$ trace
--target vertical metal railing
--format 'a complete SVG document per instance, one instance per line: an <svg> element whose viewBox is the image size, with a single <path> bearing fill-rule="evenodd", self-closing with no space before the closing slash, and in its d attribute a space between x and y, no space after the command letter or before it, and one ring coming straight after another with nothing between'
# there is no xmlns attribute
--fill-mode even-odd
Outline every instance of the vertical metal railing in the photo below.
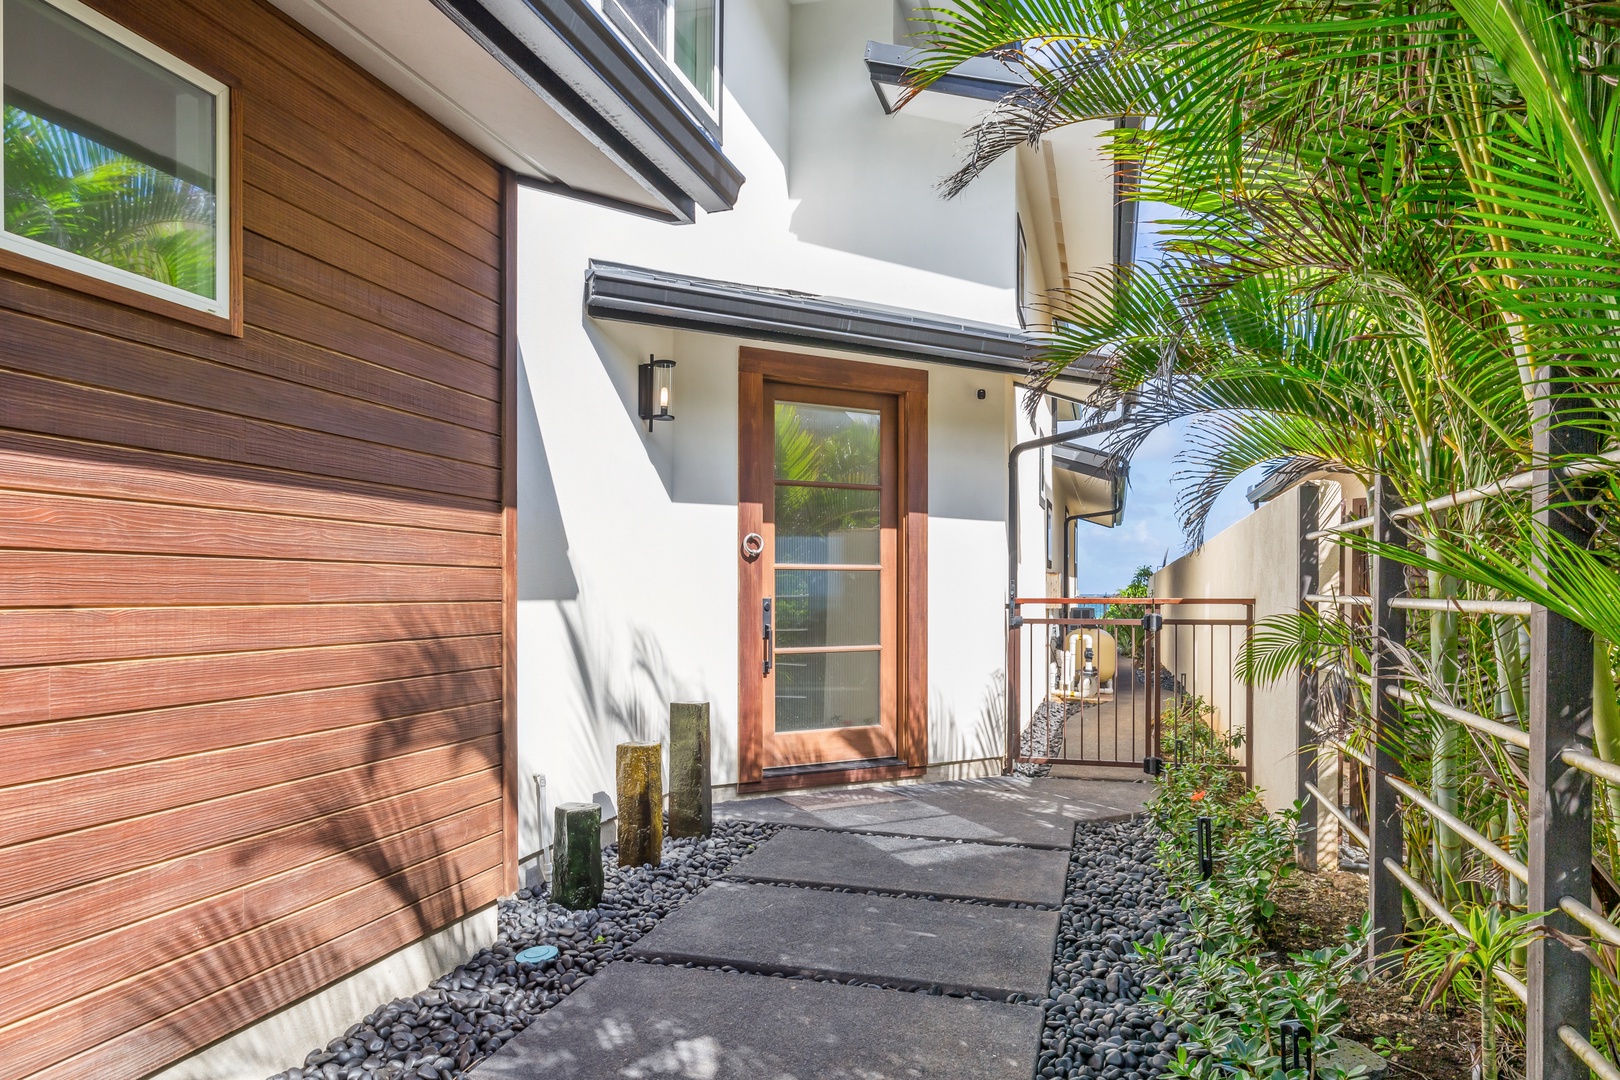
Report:
<svg viewBox="0 0 1620 1080"><path fill-rule="evenodd" d="M1005 772L1013 772L1020 764L1141 768L1148 759L1166 757L1163 719L1167 715L1209 725L1213 736L1235 736L1245 749L1242 760L1233 763L1252 776L1252 688L1232 686L1231 663L1246 642L1253 623L1254 599L1202 598L1039 597L1013 599L1007 631ZM1086 671L1087 658L1070 646L1072 636L1111 634L1119 650L1111 679ZM1177 613L1185 607L1237 609L1230 618L1196 617ZM1142 609L1148 617L1112 618L1100 613L1113 604Z"/></svg>
<svg viewBox="0 0 1620 1080"><path fill-rule="evenodd" d="M1526 910L1547 913L1543 922L1564 935L1537 936L1528 949L1522 980L1505 968L1496 969L1497 979L1526 1005L1526 1080L1585 1080L1591 1071L1608 1080L1620 1080L1620 1072L1591 1045L1591 967L1586 955L1567 942L1583 932L1609 945L1620 945L1620 928L1592 907L1592 779L1620 784L1620 768L1591 754L1593 642L1590 632L1542 605L1518 599L1473 600L1408 596L1401 550L1408 542L1407 522L1438 511L1527 491L1538 526L1583 547L1591 538L1592 523L1580 509L1579 478L1620 467L1620 453L1599 454L1590 434L1542 416L1536 427L1535 461L1545 463L1587 456L1585 462L1561 469L1544 466L1453 495L1406 506L1387 480L1375 477L1367 516L1325 528L1302 528L1301 572L1303 604L1369 610L1369 672L1339 670L1364 687L1371 738L1365 752L1338 748L1367 767L1367 829L1357 828L1352 814L1315 786L1315 758L1319 751L1316 672L1302 675L1299 780L1311 821L1324 810L1368 850L1369 908L1375 928L1369 959L1375 966L1388 960L1404 934L1403 890L1434 917L1455 927L1457 917L1410 872L1403 848L1403 812L1423 813L1527 886ZM1529 628L1528 727L1523 728L1432 700L1402 665L1408 610L1527 619ZM1406 744L1401 726L1419 713L1507 743L1525 756L1528 815L1524 830L1528 858L1521 860L1405 780L1392 749ZM1323 593L1316 553L1318 542L1365 531L1373 537L1369 594ZM1312 498L1303 502L1302 519L1314 523L1318 504Z"/></svg>

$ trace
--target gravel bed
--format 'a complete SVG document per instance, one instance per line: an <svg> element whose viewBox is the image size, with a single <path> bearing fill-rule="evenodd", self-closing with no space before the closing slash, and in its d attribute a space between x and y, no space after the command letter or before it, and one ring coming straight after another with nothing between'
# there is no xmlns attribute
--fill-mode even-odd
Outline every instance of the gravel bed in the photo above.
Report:
<svg viewBox="0 0 1620 1080"><path fill-rule="evenodd" d="M1134 949L1135 942L1151 940L1156 932L1181 941L1176 954L1189 962L1193 952L1186 915L1168 895L1154 863L1157 840L1155 828L1145 817L1128 823L1081 825L1076 834L1054 961L1052 984L1044 1004L1047 1019L1036 1073L1040 1079L1077 1078L1108 1080L1146 1080L1157 1075L1174 1056L1182 1037L1163 1024L1156 1009L1140 1002L1151 974Z"/></svg>
<svg viewBox="0 0 1620 1080"><path fill-rule="evenodd" d="M1047 700L1035 709L1029 725L1022 731L1020 741L1021 757L1063 757L1066 720L1080 711L1080 704L1053 700ZM1014 775L1029 777L1045 777L1051 774L1051 765L1019 761L1014 764Z"/></svg>
<svg viewBox="0 0 1620 1080"><path fill-rule="evenodd" d="M662 866L620 869L616 864L616 847L604 851L605 887L602 905L593 911L573 912L548 902L545 891L524 890L499 903L499 930L496 942L410 998L396 1000L376 1010L325 1047L310 1052L302 1067L279 1073L270 1080L451 1080L494 1052L606 964L618 959L660 920L782 828L770 823L716 822L711 839L665 840ZM519 950L541 942L559 947L559 959L544 966L519 965L514 958Z"/></svg>
<svg viewBox="0 0 1620 1080"><path fill-rule="evenodd" d="M499 932L496 942L419 993L381 1007L325 1047L310 1052L303 1066L277 1074L272 1080L452 1080L495 1051L611 961L646 962L623 954L662 919L784 826L753 822L720 822L708 840L666 840L662 866L619 869L614 848L606 849L604 903L594 911L572 912L548 902L545 892L525 890L499 904ZM1129 823L1080 825L1073 848L1049 992L1042 1002L1047 1020L1037 1067L1037 1080L1149 1080L1160 1072L1181 1041L1142 1000L1148 975L1133 945L1158 933L1184 938L1187 918L1168 896L1153 863L1156 844L1152 824L1143 819ZM542 941L559 947L559 960L540 967L517 964L516 952ZM862 986L903 989L879 983L855 982Z"/></svg>

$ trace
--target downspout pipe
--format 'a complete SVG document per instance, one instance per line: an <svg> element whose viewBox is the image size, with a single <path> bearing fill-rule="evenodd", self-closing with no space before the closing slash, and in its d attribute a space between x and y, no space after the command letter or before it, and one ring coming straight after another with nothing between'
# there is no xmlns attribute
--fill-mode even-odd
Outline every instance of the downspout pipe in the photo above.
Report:
<svg viewBox="0 0 1620 1080"><path fill-rule="evenodd" d="M1064 517L1062 548L1063 555L1062 570L1065 597L1074 595L1077 573L1071 571L1071 555L1077 556L1077 539L1075 532L1078 521L1088 516L1083 514L1071 514ZM1068 617L1071 613L1069 606L1065 604L1064 617ZM1074 543L1070 545L1073 537Z"/></svg>
<svg viewBox="0 0 1620 1080"><path fill-rule="evenodd" d="M1018 594L1017 575L1020 538L1019 473L1019 458L1029 450L1056 445L1115 429L1125 422L1129 414L1129 400L1119 417L1070 431L1040 437L1016 444L1010 451L1008 461L1008 579L1009 585L1007 611L1010 626L1019 625L1014 602Z"/></svg>

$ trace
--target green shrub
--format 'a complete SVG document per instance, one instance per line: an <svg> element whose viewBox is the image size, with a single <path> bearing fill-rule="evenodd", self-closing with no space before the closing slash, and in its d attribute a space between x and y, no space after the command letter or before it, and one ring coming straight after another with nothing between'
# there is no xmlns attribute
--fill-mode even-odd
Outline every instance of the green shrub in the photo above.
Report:
<svg viewBox="0 0 1620 1080"><path fill-rule="evenodd" d="M1297 1020L1309 1031L1314 1061L1333 1048L1344 1006L1338 990L1346 981L1362 977L1360 965L1371 923L1364 918L1337 947L1289 956L1287 965L1273 964L1260 955L1260 931L1276 910L1271 891L1292 869L1300 806L1270 815L1236 770L1211 762L1168 767L1149 812L1162 831L1157 861L1172 894L1188 914L1197 955L1160 934L1139 948L1146 961L1160 972L1147 996L1187 1038L1165 1075L1200 1080L1310 1080L1356 1076L1337 1067L1284 1069L1280 1033L1282 1021ZM1211 818L1214 860L1212 877L1203 879L1198 859L1196 823L1200 815Z"/></svg>

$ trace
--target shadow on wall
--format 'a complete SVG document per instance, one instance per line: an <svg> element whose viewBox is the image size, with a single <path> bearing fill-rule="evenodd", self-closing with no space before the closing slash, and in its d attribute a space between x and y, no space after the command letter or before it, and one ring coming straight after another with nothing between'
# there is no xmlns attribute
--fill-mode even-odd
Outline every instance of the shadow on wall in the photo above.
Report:
<svg viewBox="0 0 1620 1080"><path fill-rule="evenodd" d="M225 877L250 883L236 890L230 904L209 903L148 941L152 960L185 955L160 978L143 980L137 1009L149 1019L147 1036L120 1051L141 1073L206 1044L250 1016L266 1015L481 908L504 890L500 820L501 746L498 650L485 636L431 637L444 628L399 626L387 633L416 637L411 669L428 674L376 683L367 701L288 753L305 755L307 778L279 786L277 828L237 847ZM214 852L191 857L202 865ZM289 1056L309 1048L287 1047Z"/></svg>
<svg viewBox="0 0 1620 1080"><path fill-rule="evenodd" d="M569 542L525 366L519 349L517 381L518 468L519 474L518 529L522 544L518 562L518 600L569 600L577 598L579 589L568 554Z"/></svg>
<svg viewBox="0 0 1620 1080"><path fill-rule="evenodd" d="M587 602L558 608L570 653L571 667L585 721L575 726L577 742L574 751L582 761L595 764L608 779L614 775L616 745L622 742L668 742L668 705L675 700L714 700L711 688L704 686L693 692L691 682L681 683L655 633L640 626L608 626L602 612L592 616L593 607ZM735 758L734 731L725 724L715 723L711 732L711 762L731 761ZM604 804L604 819L615 812L610 800Z"/></svg>
<svg viewBox="0 0 1620 1080"><path fill-rule="evenodd" d="M816 4L793 4L793 139L790 156L789 194L795 204L790 230L804 242L996 288L1014 287L1015 238L1009 160L953 200L944 200L937 185L957 169L963 145L961 125L909 115L885 116L872 88L864 60L864 42L868 36L888 40L892 33L891 10L850 0L825 0ZM931 309L925 301L911 306Z"/></svg>
<svg viewBox="0 0 1620 1080"><path fill-rule="evenodd" d="M932 693L929 711L929 731L946 733L942 740L934 743L929 760L937 762L960 762L999 758L1002 752L1003 678L998 670L985 692L984 703L971 724L958 725L956 712L940 692Z"/></svg>

